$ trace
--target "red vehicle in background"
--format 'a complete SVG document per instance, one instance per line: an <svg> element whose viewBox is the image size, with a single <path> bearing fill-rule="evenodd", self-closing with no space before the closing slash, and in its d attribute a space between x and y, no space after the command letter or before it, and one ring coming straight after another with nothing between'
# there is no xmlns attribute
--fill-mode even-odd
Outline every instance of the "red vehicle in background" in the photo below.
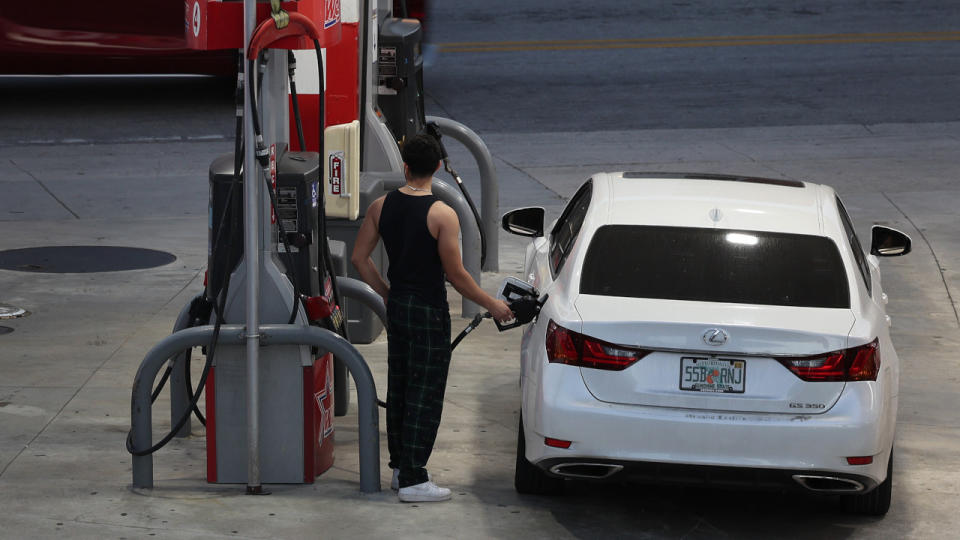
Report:
<svg viewBox="0 0 960 540"><path fill-rule="evenodd" d="M221 75L232 75L236 70L236 51L194 51L187 48L184 30L184 0L101 0L91 1L57 0L46 3L6 1L0 3L0 72L7 74L122 73L191 73Z"/></svg>
<svg viewBox="0 0 960 540"><path fill-rule="evenodd" d="M183 73L233 76L236 70L236 50L199 51L188 49L185 37L184 0L97 0L93 1L57 0L41 3L23 1L3 0L0 4L0 74L28 74ZM425 21L427 0L394 0L394 15L403 16L405 2L407 16Z"/></svg>

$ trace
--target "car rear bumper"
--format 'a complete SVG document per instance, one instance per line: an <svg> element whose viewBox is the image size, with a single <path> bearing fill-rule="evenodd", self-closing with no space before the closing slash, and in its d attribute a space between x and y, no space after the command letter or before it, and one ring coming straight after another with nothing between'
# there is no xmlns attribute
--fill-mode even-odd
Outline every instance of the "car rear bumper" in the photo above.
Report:
<svg viewBox="0 0 960 540"><path fill-rule="evenodd" d="M553 476L576 479L637 482L659 484L683 484L757 490L782 490L786 489L827 494L859 494L869 492L878 485L876 478L855 473L815 470L798 470L734 467L601 459L565 458L546 458L536 464Z"/></svg>
<svg viewBox="0 0 960 540"><path fill-rule="evenodd" d="M608 462L623 466L622 470L608 477L650 474L651 466L657 471L673 465L718 471L725 468L775 471L780 483L794 484L793 475L804 474L851 478L869 488L885 480L887 462L893 439L893 422L888 418L897 409L882 401L877 388L868 384L848 384L836 404L827 412L819 414L784 414L725 412L614 404L598 401L587 391L575 370L548 370L542 385L555 391L545 393L533 388L526 390L523 416L525 425L527 460L548 471L558 464ZM866 465L848 465L846 457L873 456L873 463ZM545 437L572 442L566 449L545 445Z"/></svg>

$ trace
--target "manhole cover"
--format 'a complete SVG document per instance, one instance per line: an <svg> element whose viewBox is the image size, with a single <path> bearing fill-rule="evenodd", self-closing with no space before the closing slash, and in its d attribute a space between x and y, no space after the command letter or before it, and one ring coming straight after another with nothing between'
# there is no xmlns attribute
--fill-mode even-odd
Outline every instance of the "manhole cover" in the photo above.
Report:
<svg viewBox="0 0 960 540"><path fill-rule="evenodd" d="M25 316L29 314L25 309L19 308L11 306L0 305L0 320L7 319L13 319Z"/></svg>
<svg viewBox="0 0 960 540"><path fill-rule="evenodd" d="M119 271L151 268L169 264L177 259L173 254L161 251L139 248L111 246L48 246L0 251L0 269L27 272L50 273L83 273Z"/></svg>
<svg viewBox="0 0 960 540"><path fill-rule="evenodd" d="M0 326L0 335L8 334L13 332L14 328L4 326Z"/></svg>

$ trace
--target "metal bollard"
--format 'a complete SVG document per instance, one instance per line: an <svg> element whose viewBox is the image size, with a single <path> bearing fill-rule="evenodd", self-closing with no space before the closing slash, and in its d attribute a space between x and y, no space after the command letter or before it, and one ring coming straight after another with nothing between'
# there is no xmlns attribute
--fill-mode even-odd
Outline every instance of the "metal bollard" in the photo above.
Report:
<svg viewBox="0 0 960 540"><path fill-rule="evenodd" d="M432 116L427 116L425 121L437 123L443 135L449 136L460 142L472 155L478 164L481 183L481 225L487 245L487 254L482 271L499 271L499 252L498 248L499 220L498 178L492 155L483 140L473 131L469 127L450 119Z"/></svg>
<svg viewBox="0 0 960 540"><path fill-rule="evenodd" d="M259 328L262 344L315 346L331 353L345 363L354 379L358 395L359 460L361 493L373 493L380 491L379 434L379 413L377 408L375 382L368 366L358 351L339 335L322 328L296 325L264 325ZM170 357L188 348L209 344L215 327L206 325L179 331L163 339L148 352L136 373L131 398L131 437L134 449L144 449L152 446L152 412L150 398L153 384L159 370ZM153 455L132 456L132 482L134 488L153 488ZM221 325L219 345L241 345L244 341L244 325Z"/></svg>

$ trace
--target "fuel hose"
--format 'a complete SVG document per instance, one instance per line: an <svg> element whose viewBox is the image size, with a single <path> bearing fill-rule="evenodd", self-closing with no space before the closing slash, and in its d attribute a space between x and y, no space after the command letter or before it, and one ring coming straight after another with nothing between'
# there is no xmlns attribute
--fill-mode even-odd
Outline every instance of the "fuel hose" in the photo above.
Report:
<svg viewBox="0 0 960 540"><path fill-rule="evenodd" d="M480 215L460 175L451 165L448 153L442 141L442 134L439 125L434 122L425 123L425 129L428 134L435 139L439 146L441 151L441 159L444 164L444 168L447 173L451 175L464 197L474 217L480 235L481 249L481 267L485 264L487 252L486 238L484 232Z"/></svg>
<svg viewBox="0 0 960 540"><path fill-rule="evenodd" d="M206 361L197 388L193 388L190 381L190 357L192 349L186 349L184 358L186 375L185 382L188 393L191 397L189 407L172 428L159 442L146 449L133 448L132 431L128 432L125 444L128 452L136 456L144 456L154 453L169 443L186 423L191 414L195 413L202 424L206 425L205 419L199 410L198 404L207 380L215 355L227 297L232 269L224 265L220 282L222 286L216 299L204 299L211 304L216 316L211 342L207 349ZM233 198L234 189L242 180L243 143L242 130L243 126L242 109L244 75L241 58L238 68L237 97L237 115L235 145L234 180L229 187L224 207L218 219L218 235L212 240L211 249L215 254L219 248L228 215L232 218L231 232L227 239L228 243L235 241L240 222L240 212L229 203ZM156 400L168 380L173 367L169 365L156 388L151 394L151 404ZM194 326L203 319L205 309L197 305L191 305L189 326Z"/></svg>

